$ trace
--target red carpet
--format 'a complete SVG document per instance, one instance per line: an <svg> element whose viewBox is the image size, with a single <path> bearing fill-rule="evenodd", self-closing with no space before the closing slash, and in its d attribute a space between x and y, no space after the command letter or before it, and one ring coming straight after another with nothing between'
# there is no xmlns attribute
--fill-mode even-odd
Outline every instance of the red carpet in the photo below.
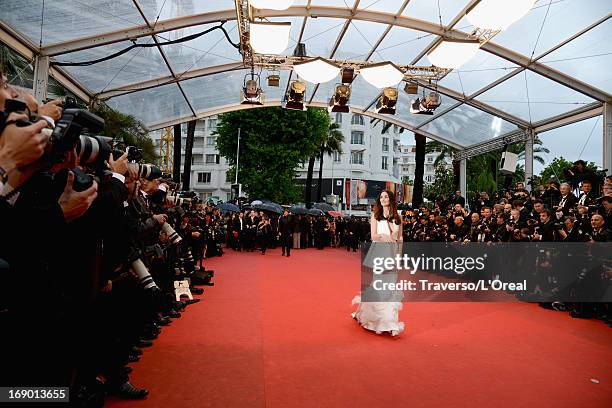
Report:
<svg viewBox="0 0 612 408"><path fill-rule="evenodd" d="M117 407L425 407L608 407L612 406L612 330L600 321L571 319L567 313L544 310L532 304L514 303L407 303L400 315L407 329L398 340L361 329L350 316L350 302L359 289L359 257L337 249L293 251L291 258L281 257L278 249L267 254L227 252L225 256L208 260L207 268L215 270L214 287L206 288L201 302L189 307L182 317L164 329L153 348L146 349L141 361L133 366L132 383L150 389L149 397L142 401L109 400L108 406Z"/></svg>

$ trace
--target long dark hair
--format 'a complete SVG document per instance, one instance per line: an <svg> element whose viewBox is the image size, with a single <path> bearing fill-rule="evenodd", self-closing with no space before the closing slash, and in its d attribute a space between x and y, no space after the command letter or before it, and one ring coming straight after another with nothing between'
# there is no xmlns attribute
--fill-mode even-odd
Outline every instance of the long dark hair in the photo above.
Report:
<svg viewBox="0 0 612 408"><path fill-rule="evenodd" d="M395 199L395 195L392 191L388 190L383 190L379 195L374 206L374 216L376 220L389 220L389 221L393 220L396 224L400 224L401 220L399 215L397 211L397 203ZM383 207L380 201L381 196L383 193L387 193L389 200L389 218L384 217Z"/></svg>

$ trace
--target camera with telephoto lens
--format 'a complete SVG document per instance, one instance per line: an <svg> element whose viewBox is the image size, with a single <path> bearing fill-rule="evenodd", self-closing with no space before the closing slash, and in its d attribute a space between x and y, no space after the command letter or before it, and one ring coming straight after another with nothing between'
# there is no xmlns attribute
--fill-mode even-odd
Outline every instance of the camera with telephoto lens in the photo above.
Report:
<svg viewBox="0 0 612 408"><path fill-rule="evenodd" d="M149 164L128 163L128 169L137 173L138 178L143 178L150 181L161 177L162 173L160 169L157 166Z"/></svg>

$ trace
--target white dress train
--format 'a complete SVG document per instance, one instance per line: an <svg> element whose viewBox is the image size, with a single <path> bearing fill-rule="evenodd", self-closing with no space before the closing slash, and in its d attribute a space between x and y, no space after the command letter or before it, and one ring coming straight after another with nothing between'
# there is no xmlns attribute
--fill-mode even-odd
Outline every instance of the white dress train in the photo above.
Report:
<svg viewBox="0 0 612 408"><path fill-rule="evenodd" d="M350 315L364 328L380 334L384 332L388 332L393 336L399 335L404 329L404 323L399 321L399 311L402 310L402 303L403 293L401 291L392 294L393 298L386 302L361 302L361 296L357 295L352 301L352 305L358 304L357 311ZM382 220L377 220L377 234L385 234L390 235L396 238L399 232L399 225ZM387 276L397 276L392 274Z"/></svg>

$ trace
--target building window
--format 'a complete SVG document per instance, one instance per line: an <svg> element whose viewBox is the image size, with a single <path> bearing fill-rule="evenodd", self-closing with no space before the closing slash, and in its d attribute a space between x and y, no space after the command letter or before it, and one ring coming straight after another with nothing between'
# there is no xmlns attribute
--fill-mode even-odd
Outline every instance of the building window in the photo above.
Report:
<svg viewBox="0 0 612 408"><path fill-rule="evenodd" d="M364 120L363 116L358 114L354 114L352 117L351 124L354 125L364 125Z"/></svg>
<svg viewBox="0 0 612 408"><path fill-rule="evenodd" d="M210 136L206 138L206 146L214 146L216 138L211 136Z"/></svg>
<svg viewBox="0 0 612 408"><path fill-rule="evenodd" d="M341 156L342 156L340 152L335 151L333 154L333 161L336 162L341 162Z"/></svg>
<svg viewBox="0 0 612 408"><path fill-rule="evenodd" d="M427 163L433 163L433 158L432 156L428 156L427 159Z"/></svg>
<svg viewBox="0 0 612 408"><path fill-rule="evenodd" d="M398 133L400 129L400 127L399 126L394 124L394 133Z"/></svg>
<svg viewBox="0 0 612 408"><path fill-rule="evenodd" d="M219 164L218 155L214 154L206 154L206 164Z"/></svg>
<svg viewBox="0 0 612 408"><path fill-rule="evenodd" d="M433 172L434 170L434 166L432 165L426 165L426 171L429 172Z"/></svg>
<svg viewBox="0 0 612 408"><path fill-rule="evenodd" d="M196 148L202 148L204 145L204 139L200 137L194 137L194 143L193 147Z"/></svg>
<svg viewBox="0 0 612 408"><path fill-rule="evenodd" d="M211 173L209 172L199 172L198 175L198 183L211 183Z"/></svg>
<svg viewBox="0 0 612 408"><path fill-rule="evenodd" d="M342 113L338 112L337 111L335 118L335 122L338 124L342 124Z"/></svg>
<svg viewBox="0 0 612 408"><path fill-rule="evenodd" d="M231 175L229 171L226 171L225 176L225 182L227 183L231 183L232 181Z"/></svg>
<svg viewBox="0 0 612 408"><path fill-rule="evenodd" d="M203 192L202 191L201 196L202 201L206 201L212 196L212 192Z"/></svg>
<svg viewBox="0 0 612 408"><path fill-rule="evenodd" d="M388 152L389 150L389 139L385 137L383 137L382 140L382 151L384 152Z"/></svg>
<svg viewBox="0 0 612 408"><path fill-rule="evenodd" d="M364 133L361 131L352 131L351 134L351 144L359 144L363 145L364 143L363 139Z"/></svg>
<svg viewBox="0 0 612 408"><path fill-rule="evenodd" d="M212 118L208 120L208 129L211 130L215 130L217 127L217 120L216 118L212 119Z"/></svg>
<svg viewBox="0 0 612 408"><path fill-rule="evenodd" d="M382 156L382 170L388 170L388 157L386 156Z"/></svg>
<svg viewBox="0 0 612 408"><path fill-rule="evenodd" d="M350 163L353 164L363 164L363 151L352 151L351 154L351 158Z"/></svg>
<svg viewBox="0 0 612 408"><path fill-rule="evenodd" d="M432 175L427 175L425 178L426 182L429 182L430 183L434 181L434 176Z"/></svg>

